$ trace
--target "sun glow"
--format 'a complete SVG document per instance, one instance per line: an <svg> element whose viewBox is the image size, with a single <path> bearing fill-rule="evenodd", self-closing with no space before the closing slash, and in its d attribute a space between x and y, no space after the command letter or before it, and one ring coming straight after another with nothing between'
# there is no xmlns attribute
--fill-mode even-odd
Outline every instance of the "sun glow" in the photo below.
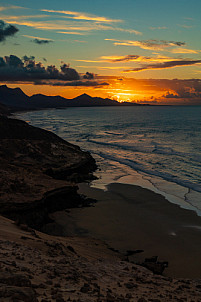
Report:
<svg viewBox="0 0 201 302"><path fill-rule="evenodd" d="M122 102L130 102L134 101L136 97L139 97L139 94L130 93L124 92L119 92L117 93L113 92L111 93L112 95L112 99L114 99L121 103Z"/></svg>

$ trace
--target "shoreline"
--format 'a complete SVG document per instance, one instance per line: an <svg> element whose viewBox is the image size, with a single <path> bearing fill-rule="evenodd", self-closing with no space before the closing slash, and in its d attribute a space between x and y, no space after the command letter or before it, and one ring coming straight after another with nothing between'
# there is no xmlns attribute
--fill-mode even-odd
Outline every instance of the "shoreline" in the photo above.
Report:
<svg viewBox="0 0 201 302"><path fill-rule="evenodd" d="M115 183L109 185L108 191L92 188L85 184L80 185L79 193L84 194L88 197L97 199L97 203L93 207L78 209L71 209L70 212L57 212L50 216L63 230L65 235L76 236L74 235L96 238L104 241L111 247L118 250L125 255L127 250L143 250L143 252L128 258L129 260L138 263L143 261L146 257L159 256L159 260L165 261L169 261L169 266L165 271L163 275L180 278L200 278L201 264L201 257L200 253L201 247L200 237L201 233L201 217L197 216L194 212L181 208L177 205L171 203L162 196L151 191L138 186ZM69 229L69 220L71 225Z"/></svg>
<svg viewBox="0 0 201 302"><path fill-rule="evenodd" d="M135 242L136 246L134 249L142 249L146 251L141 255L138 256L140 257L136 257L135 261L139 259L142 260L147 256L151 256L156 255L162 256L163 260L165 260L169 261L169 256L166 252L165 254L163 250L161 247L161 245L158 249L161 251L157 251L157 244L155 249L151 249L148 247L142 248L141 245L142 244L143 245L140 240ZM59 226L60 224L59 220L56 228L56 230L54 223L50 223L48 228L46 225L45 228L42 230L48 231L51 233L57 232L56 233L56 235L63 235L65 236L66 234L65 230L61 229L63 228ZM81 227L81 228L74 226L73 226L71 231L74 235L78 235L77 234L76 232L81 235L85 234L85 229ZM118 243L116 247L116 243L113 243L113 239L109 239L111 240L111 245L109 240L109 244L112 248L114 246L115 249L121 249L119 250L125 253L125 251L123 251L122 247L119 248ZM199 231L199 227L201 227L199 224L197 230L195 226L195 228L190 225L190 229L193 234ZM170 234L174 239L176 242L176 239L178 239L176 232L174 230L169 232ZM149 236L150 238L155 236L157 227L153 228L152 226L152 232ZM141 235L139 236L143 237L143 232L140 233L139 230L140 228L141 230L142 221L141 224L140 225L140 221L135 229L139 228L138 229L138 234L139 232ZM121 237L124 238L127 231L126 229L123 234L123 232L121 233ZM157 188L154 190L156 195L159 193L160 195L161 193ZM149 180L142 177L142 174L141 176L144 181L150 184L150 182ZM128 245L127 249L130 250L131 250L134 248L130 245ZM104 233L100 239L102 239L104 241L108 241L106 240L108 239L105 240ZM121 177L120 179L116 185L119 186L117 185L121 186L121 182L120 184L119 181L121 181ZM99 238L99 236L100 235L95 233L94 237L97 238L95 237ZM54 215L50 214L51 219L54 220ZM70 219L72 226L74 223L73 219ZM141 189L144 190L142 189L146 190L146 184L144 188L142 185ZM87 197L91 197L90 194L88 195L89 192L86 193ZM170 200L166 200L166 203L170 203L171 202ZM123 199L127 200L127 198L125 196L121 199ZM191 275L191 271L194 269L190 269L190 277ZM96 199L96 195L92 198ZM107 211L107 205L105 211L106 213ZM171 249L168 245L167 249ZM174 261L174 265L176 268L176 264ZM172 274L170 269L167 269L171 272L169 273ZM180 205L180 206L182 210L182 205ZM100 213L95 214L98 216L99 214ZM189 251L189 254L191 254L191 251ZM187 211L191 212L189 209ZM140 186L141 184L139 180ZM161 194L160 197L161 198L162 198ZM184 271L184 275L186 274ZM152 251L152 254L148 254L151 253ZM125 186L127 185L125 184L124 184ZM166 246L165 243L164 246ZM179 249L179 247L176 248ZM95 207L96 209L96 204ZM123 206L122 209L123 211ZM75 211L77 210L76 208ZM88 210L87 208L86 211ZM78 217L79 219L79 214ZM81 229L81 234L80 232ZM133 241L134 243L134 238ZM201 267L200 270L201 272Z"/></svg>
<svg viewBox="0 0 201 302"><path fill-rule="evenodd" d="M201 209L198 204L199 198L198 196L194 196L194 200L189 200L187 195L195 195L200 193L193 190L188 187L183 186L172 181L169 181L159 176L155 176L150 174L147 174L141 171L135 170L129 167L119 163L114 163L109 163L109 168L105 166L103 170L93 172L97 177L97 179L91 183L91 187L98 188L103 190L107 190L107 185L111 183L116 183L132 185L136 185L154 192L161 195L165 198L171 203L176 204L182 208L185 209L196 212L197 215L201 217ZM118 171L112 171L112 166L118 167ZM98 161L95 156L96 162Z"/></svg>
<svg viewBox="0 0 201 302"><path fill-rule="evenodd" d="M134 172L135 166L132 167L123 162L116 161L111 158L103 157L97 152L93 145L88 144L87 139L76 139L76 129L72 123L75 135L74 136L70 135L65 135L65 131L55 131L54 127L57 123L52 128L48 123L44 116L44 125L47 126L47 129L52 131L75 144L79 144L83 150L90 150L91 153L96 160L97 164L100 160L101 165L107 162L107 165L111 165L110 170L112 170L111 167L113 166L113 171L108 173L114 173L114 171L119 169L120 173L131 175L134 174L133 180L129 184L135 184L136 182L134 178L137 174L141 176L141 181L137 184L141 185L140 182L146 183L145 187L151 188L154 191L163 195L171 202L178 204L185 208L192 209L197 212L200 217L201 213L200 201L201 195L198 191L194 191L193 186L190 190L187 184L178 182L174 182L174 178L172 178L172 181L167 179L160 176L150 174L146 174L146 171L136 171L136 175ZM39 127L43 126L42 123L38 123L37 116L36 114L36 119L33 118L33 123L34 125L34 120ZM63 123L64 122L62 113L61 115ZM104 170L105 170L107 174L107 166ZM61 124L60 126L65 126ZM26 118L29 120L29 117ZM55 118L54 113L53 116Z"/></svg>
<svg viewBox="0 0 201 302"><path fill-rule="evenodd" d="M129 259L114 251L103 240L87 237L86 228L77 224L84 222L83 218L94 227L89 218L95 219L95 225L102 230L108 214L109 222L113 224L110 229L116 236L116 220L122 216L123 210L127 212L131 205L122 203L123 198L117 191L120 185L116 184L110 185L110 193L90 188L85 184L81 184L79 193L71 181L78 182L91 175L95 167L95 162L88 152L82 152L80 148L64 141L55 135L43 130L29 126L25 122L13 120L15 131L1 132L1 153L5 155L1 160L3 184L0 208L5 209L10 213L19 207L27 213L31 210L32 222L28 216L24 214L24 220L13 221L0 215L0 239L1 253L0 296L7 302L14 298L29 302L52 301L68 301L73 300L83 302L88 301L145 302L149 300L165 302L169 299L173 301L180 301L184 299L199 301L201 290L201 280L180 279L180 280L153 274L150 270L135 264ZM37 231L24 223L32 223L36 218L42 221L48 215L57 222L51 224L50 233L57 232L56 236L50 235ZM55 145L62 147L63 161L69 164L65 169L61 162L57 163L56 170L54 161L60 153L55 152ZM86 162L81 161L80 171L73 161L77 162L81 155L91 163L86 168ZM90 198L96 198L99 193L100 201L93 207L82 207L89 205ZM53 168L51 173L44 173L41 163L41 157L44 161L45 155L44 168ZM33 136L31 141L26 129L37 131ZM61 237L61 232L66 223L68 217L65 237ZM16 130L17 124L26 128L25 132ZM62 210L68 205L78 207L71 210ZM34 204L38 203L40 211L36 211ZM89 199L83 198L80 194L84 193ZM135 239L135 249L140 247ZM148 192L143 188L135 187L144 192ZM138 192L136 201L140 195L144 201L145 196L141 196ZM95 215L89 212L99 210ZM120 216L114 216L116 209ZM122 238L127 234L123 229ZM49 162L45 161L48 153ZM54 213L55 209L62 211ZM114 201L113 195L117 194ZM40 133L40 141L37 140ZM85 211L89 211L88 217ZM69 155L72 160L68 161ZM46 139L42 136L46 134Z"/></svg>

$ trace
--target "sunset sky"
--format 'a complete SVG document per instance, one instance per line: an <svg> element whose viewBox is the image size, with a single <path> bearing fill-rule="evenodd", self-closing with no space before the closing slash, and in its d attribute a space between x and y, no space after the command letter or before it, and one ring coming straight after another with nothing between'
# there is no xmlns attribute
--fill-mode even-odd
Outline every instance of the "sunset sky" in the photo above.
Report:
<svg viewBox="0 0 201 302"><path fill-rule="evenodd" d="M158 104L201 104L201 16L201 0L171 0L167 1L161 0L92 0L76 0L72 1L62 0L33 0L6 0L0 2L0 58L0 84L6 84L10 87L21 87L26 94L31 95L37 93L41 93L49 95L59 95L69 98L85 93L95 96L107 97L121 101L131 101Z"/></svg>

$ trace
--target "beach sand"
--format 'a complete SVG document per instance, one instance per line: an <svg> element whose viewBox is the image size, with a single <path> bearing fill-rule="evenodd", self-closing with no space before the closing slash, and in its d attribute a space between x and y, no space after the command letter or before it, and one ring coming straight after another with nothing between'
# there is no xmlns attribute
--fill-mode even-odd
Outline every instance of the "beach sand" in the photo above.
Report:
<svg viewBox="0 0 201 302"><path fill-rule="evenodd" d="M201 274L201 218L195 212L181 208L177 205L171 203L162 196L151 191L138 186L115 183L108 185L107 191L89 187L91 186L81 183L79 192L97 200L93 207L73 209L68 212L55 212L52 217L62 230L64 235L79 235L93 237L103 240L111 247L117 249L121 252L126 254L126 250L144 250L144 252L129 257L129 260L137 263L144 260L147 257L158 256L160 260L169 261L169 267L165 270L164 275L179 278L200 278Z"/></svg>
<svg viewBox="0 0 201 302"><path fill-rule="evenodd" d="M172 301L179 302L183 301L194 302L200 302L201 292L201 280L179 279L179 280L153 274L153 273L145 268L124 260L121 255L110 250L104 243L99 240L82 237L56 237L35 231L24 225L17 225L7 218L0 216L0 244L1 248L0 253L0 264L1 268L0 275L0 301L5 302L15 301L38 302L74 301L77 302L138 302L159 301L163 302Z"/></svg>

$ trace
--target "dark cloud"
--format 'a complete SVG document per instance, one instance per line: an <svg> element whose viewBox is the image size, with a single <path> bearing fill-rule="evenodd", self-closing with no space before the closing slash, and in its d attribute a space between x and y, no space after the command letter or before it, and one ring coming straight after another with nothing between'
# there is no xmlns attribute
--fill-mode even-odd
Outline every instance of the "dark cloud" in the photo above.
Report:
<svg viewBox="0 0 201 302"><path fill-rule="evenodd" d="M4 60L7 66L19 68L22 68L23 67L23 63L21 59L14 55L9 55L11 56L6 56L5 55Z"/></svg>
<svg viewBox="0 0 201 302"><path fill-rule="evenodd" d="M176 46L184 46L187 44L184 42L177 42L171 41L169 42Z"/></svg>
<svg viewBox="0 0 201 302"><path fill-rule="evenodd" d="M171 88L171 92L169 91L165 94L163 96L164 98L169 99L196 99L200 98L201 101L201 80L197 79L193 79L191 80L174 80L169 83L169 88Z"/></svg>
<svg viewBox="0 0 201 302"><path fill-rule="evenodd" d="M138 55L128 55L120 58L114 59L109 60L112 62L127 62L131 61L136 60L141 57Z"/></svg>
<svg viewBox="0 0 201 302"><path fill-rule="evenodd" d="M43 85L60 86L73 86L75 87L78 86L93 87L106 86L110 84L106 82L91 81L87 80L88 81L80 80L79 81L63 82L43 81L39 81L35 82L35 85Z"/></svg>
<svg viewBox="0 0 201 302"><path fill-rule="evenodd" d="M63 71L64 79L66 80L70 80L68 81L74 80L78 80L80 79L80 75L78 73L75 69L69 67L69 64L64 63L62 64L64 65L60 66L62 73Z"/></svg>
<svg viewBox="0 0 201 302"><path fill-rule="evenodd" d="M161 63L152 64L144 65L140 67L126 70L123 71L126 72L136 72L145 70L154 69L163 69L176 67L181 66L185 66L194 65L198 63L201 63L201 60L182 60L178 61L169 61Z"/></svg>
<svg viewBox="0 0 201 302"><path fill-rule="evenodd" d="M0 20L0 42L1 42L5 41L7 37L14 36L19 30L18 28L12 25L6 25L4 21Z"/></svg>
<svg viewBox="0 0 201 302"><path fill-rule="evenodd" d="M86 73L83 77L85 79L94 79L95 77L95 75L93 73L87 72Z"/></svg>
<svg viewBox="0 0 201 302"><path fill-rule="evenodd" d="M68 64L64 63L60 66L60 69L52 65L46 67L45 68L41 62L36 62L34 56L29 57L25 56L21 59L14 55L6 56L4 58L0 57L0 81L26 81L30 82L32 81L45 79L44 80L48 79L52 80L71 81L78 80L81 78L77 71L69 66Z"/></svg>
<svg viewBox="0 0 201 302"><path fill-rule="evenodd" d="M179 96L177 94L168 92L169 93L167 93L161 97L168 98L179 98Z"/></svg>
<svg viewBox="0 0 201 302"><path fill-rule="evenodd" d="M46 67L40 62L36 62L35 57L33 56L23 56L22 59L14 55L9 55L11 56L0 57L0 81L11 82L29 82L38 85L66 86L90 86L97 87L101 86L110 85L106 82L96 81L93 80L95 77L93 73L87 72L83 75L81 75L74 69L69 66L71 65L62 62L59 70L55 65L49 65Z"/></svg>
<svg viewBox="0 0 201 302"><path fill-rule="evenodd" d="M175 41L160 40L156 40L152 39L154 40L149 39L151 40L146 40L138 41L142 43L142 45L151 47L160 46L168 47L171 46L183 46L187 44L185 42Z"/></svg>
<svg viewBox="0 0 201 302"><path fill-rule="evenodd" d="M29 56L27 56L26 55L22 57L22 60L24 60L24 62L28 62L36 59L35 58L34 56L27 57Z"/></svg>
<svg viewBox="0 0 201 302"><path fill-rule="evenodd" d="M35 39L31 41L33 42L40 45L48 44L53 42L53 40L44 40L46 39L42 40L44 39L39 39L35 38Z"/></svg>

